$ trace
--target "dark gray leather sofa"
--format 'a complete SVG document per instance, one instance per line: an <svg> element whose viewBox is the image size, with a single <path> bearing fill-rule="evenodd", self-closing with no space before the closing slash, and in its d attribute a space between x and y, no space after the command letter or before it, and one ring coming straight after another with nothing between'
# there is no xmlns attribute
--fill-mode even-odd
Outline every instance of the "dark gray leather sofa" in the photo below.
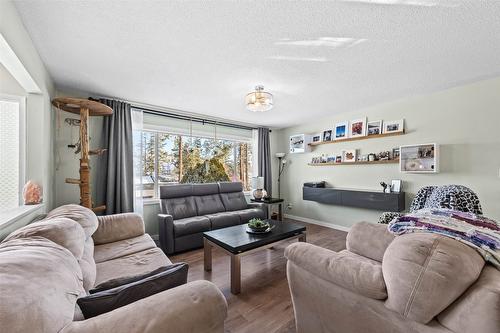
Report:
<svg viewBox="0 0 500 333"><path fill-rule="evenodd" d="M166 254L170 254L196 248L203 247L203 232L235 225L247 223L252 218L267 218L267 212L264 206L258 203L247 203L243 191L242 184L238 182L223 182L219 183L199 184L184 184L160 186L161 212L159 216L159 234L160 246Z"/></svg>

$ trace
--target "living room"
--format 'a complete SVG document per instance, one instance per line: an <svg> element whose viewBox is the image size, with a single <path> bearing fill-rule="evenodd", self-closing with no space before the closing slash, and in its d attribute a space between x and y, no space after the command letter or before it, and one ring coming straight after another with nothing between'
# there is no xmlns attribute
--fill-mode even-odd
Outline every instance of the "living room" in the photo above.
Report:
<svg viewBox="0 0 500 333"><path fill-rule="evenodd" d="M54 1L17 0L0 2L0 291L0 327L7 332L477 332L500 332L500 165L498 125L500 121L500 38L500 2L463 0L345 0L320 2L278 1Z"/></svg>

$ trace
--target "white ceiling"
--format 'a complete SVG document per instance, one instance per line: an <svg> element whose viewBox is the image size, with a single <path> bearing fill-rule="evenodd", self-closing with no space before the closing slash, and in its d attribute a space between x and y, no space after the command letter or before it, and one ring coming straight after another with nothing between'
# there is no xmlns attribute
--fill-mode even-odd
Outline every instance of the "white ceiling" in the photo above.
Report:
<svg viewBox="0 0 500 333"><path fill-rule="evenodd" d="M325 116L411 95L432 92L464 83L500 75L500 1L358 0L313 2L265 1L71 1L38 1L24 0L15 2L20 14L57 86L113 97L255 124L280 127L298 124L321 116ZM275 108L264 114L253 114L245 109L244 96L258 84L262 84L275 96Z"/></svg>

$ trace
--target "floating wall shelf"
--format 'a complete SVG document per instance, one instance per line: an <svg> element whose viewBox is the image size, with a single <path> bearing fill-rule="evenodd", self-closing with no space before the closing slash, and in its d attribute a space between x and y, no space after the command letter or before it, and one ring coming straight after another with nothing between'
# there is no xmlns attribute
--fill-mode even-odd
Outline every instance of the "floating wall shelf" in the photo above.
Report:
<svg viewBox="0 0 500 333"><path fill-rule="evenodd" d="M383 164L394 164L399 163L399 159L394 159L392 160L388 160L368 161L364 161L348 162L334 163L336 162L318 163L308 163L309 166L329 166L350 165L354 165Z"/></svg>
<svg viewBox="0 0 500 333"><path fill-rule="evenodd" d="M380 138L394 136L404 135L406 133L402 132L398 132L394 133L390 133L374 135L356 137L336 140L321 142L313 142L309 143L309 146L316 146L326 144L332 144L344 142L355 141L363 140Z"/></svg>

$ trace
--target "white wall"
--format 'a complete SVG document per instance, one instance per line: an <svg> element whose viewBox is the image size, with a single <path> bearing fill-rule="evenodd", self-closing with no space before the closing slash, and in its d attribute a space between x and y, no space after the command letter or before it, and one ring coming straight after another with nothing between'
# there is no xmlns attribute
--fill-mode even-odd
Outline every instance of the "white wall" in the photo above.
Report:
<svg viewBox="0 0 500 333"><path fill-rule="evenodd" d="M54 186L53 167L53 154L52 125L53 115L50 103L51 98L54 94L54 88L53 83L28 34L23 25L12 1L0 1L0 32L6 40L41 90L43 94L26 94L5 69L0 69L0 93L27 96L27 138L26 147L27 151L26 172L26 179L32 179L43 186L45 205L39 213L53 207L53 190ZM29 222L35 214L31 214L10 225L9 230L15 229ZM7 230L0 230L0 239L4 236Z"/></svg>
<svg viewBox="0 0 500 333"><path fill-rule="evenodd" d="M321 204L302 200L302 184L307 181L328 181L329 186L380 190L379 181L389 182L393 179L402 179L407 196L407 206L418 189L425 185L461 184L471 188L479 195L485 215L500 220L500 130L500 77L463 86L424 96L417 96L313 121L303 125L281 130L278 145L282 151L287 149L290 135L300 133L316 133L328 128L332 128L334 123L346 120L351 120L367 116L369 120L396 120L404 118L407 131L407 135L316 146L311 153L287 155L290 162L283 178L282 192L287 202L293 205L292 209L285 212L292 215L317 220L348 227L359 221L376 222L381 212L377 211ZM425 143L436 142L441 145L440 174L403 174L398 172L398 164L345 166L308 166L312 156L337 153L344 149L360 149L362 154L389 150L400 145Z"/></svg>

